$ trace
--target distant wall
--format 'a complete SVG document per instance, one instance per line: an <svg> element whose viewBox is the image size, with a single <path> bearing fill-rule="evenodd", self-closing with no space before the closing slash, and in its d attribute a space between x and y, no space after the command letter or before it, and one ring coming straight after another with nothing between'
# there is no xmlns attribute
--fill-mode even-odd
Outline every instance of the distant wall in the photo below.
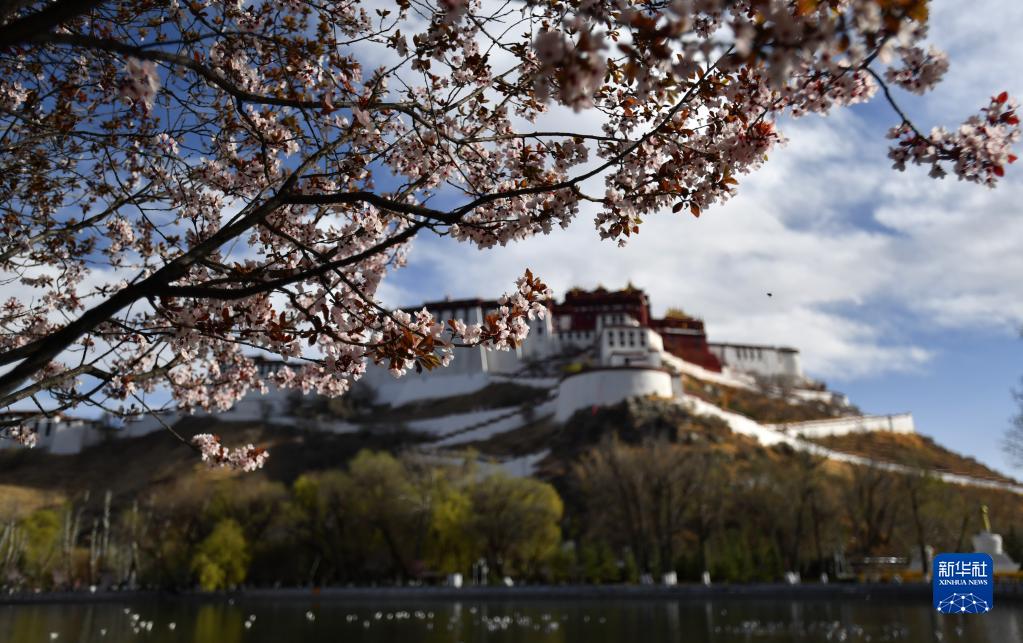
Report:
<svg viewBox="0 0 1023 643"><path fill-rule="evenodd" d="M35 449L58 455L72 455L78 453L84 448L98 443L103 439L104 435L96 423L91 420L76 418L59 419L42 417L30 419L28 426L36 431ZM12 440L0 439L0 450L6 449L25 448L19 443Z"/></svg>
<svg viewBox="0 0 1023 643"><path fill-rule="evenodd" d="M165 425L172 426L184 416L175 411L169 411L157 415L147 414L125 421L122 426L111 433L114 438L136 438L166 430Z"/></svg>
<svg viewBox="0 0 1023 643"><path fill-rule="evenodd" d="M293 394L297 395L301 391L286 389L280 389L274 386L269 386L266 393L262 393L258 390L252 389L228 411L213 414L220 418L229 421L268 421L276 417L288 415L293 405L289 399Z"/></svg>
<svg viewBox="0 0 1023 643"><path fill-rule="evenodd" d="M557 351L558 347L558 341L554 331L552 316L548 314L541 318L535 318L528 321L529 333L520 350L522 359L541 359Z"/></svg>
<svg viewBox="0 0 1023 643"><path fill-rule="evenodd" d="M369 364L364 381L373 388L376 394L375 402L397 406L418 400L448 397L472 393L484 388L491 382L487 372L465 373L451 373L442 368L432 372L416 373L412 371L397 379L384 368Z"/></svg>
<svg viewBox="0 0 1023 643"><path fill-rule="evenodd" d="M816 438L862 432L885 431L904 434L915 433L915 424L911 413L904 414L873 416L863 416L772 425L777 429L806 438Z"/></svg>
<svg viewBox="0 0 1023 643"><path fill-rule="evenodd" d="M562 351L568 349L581 349L590 348L596 342L596 331L591 330L583 331L575 331L555 330L555 341L554 345L557 351Z"/></svg>
<svg viewBox="0 0 1023 643"><path fill-rule="evenodd" d="M836 404L848 406L850 402L847 396L837 392L825 390L794 389L789 393L793 401L819 401L831 404Z"/></svg>
<svg viewBox="0 0 1023 643"><path fill-rule="evenodd" d="M74 422L58 423L47 446L46 451L56 455L71 455L79 453L84 447L95 442L91 434L95 431L92 424L79 421Z"/></svg>
<svg viewBox="0 0 1023 643"><path fill-rule="evenodd" d="M725 367L719 372L710 371L697 364L689 362L670 353L664 352L661 356L663 364L673 370L702 381L741 389L756 390L756 383L754 378L746 373Z"/></svg>
<svg viewBox="0 0 1023 643"><path fill-rule="evenodd" d="M612 405L629 398L652 395L667 398L674 397L672 377L668 372L660 369L637 367L620 367L588 370L565 378L559 385L555 421L564 422L576 411L583 408Z"/></svg>
<svg viewBox="0 0 1023 643"><path fill-rule="evenodd" d="M523 350L522 346L508 350L484 349L484 359L486 363L486 369L488 373L495 373L512 374L518 371L521 367L521 354ZM437 370L434 374L442 375L443 371Z"/></svg>
<svg viewBox="0 0 1023 643"><path fill-rule="evenodd" d="M803 375L798 351L790 348L768 346L713 343L709 343L709 350L724 364L735 369L765 376L782 376L802 379Z"/></svg>

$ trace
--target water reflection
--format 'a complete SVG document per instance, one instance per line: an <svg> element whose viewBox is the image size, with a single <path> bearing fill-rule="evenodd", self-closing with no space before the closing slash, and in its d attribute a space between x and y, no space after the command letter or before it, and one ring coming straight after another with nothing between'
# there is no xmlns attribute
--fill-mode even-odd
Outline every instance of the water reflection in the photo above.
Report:
<svg viewBox="0 0 1023 643"><path fill-rule="evenodd" d="M212 602L168 599L122 603L0 606L0 641L12 643L132 641L214 643L266 643L283 641L376 643L413 641L429 643L456 641L479 643L606 643L635 640L731 643L754 641L826 641L847 642L920 641L976 643L992 641L1023 641L1023 604L1003 602L987 615L940 616L923 602L861 599L792 601L760 599L575 601L403 602L226 601Z"/></svg>

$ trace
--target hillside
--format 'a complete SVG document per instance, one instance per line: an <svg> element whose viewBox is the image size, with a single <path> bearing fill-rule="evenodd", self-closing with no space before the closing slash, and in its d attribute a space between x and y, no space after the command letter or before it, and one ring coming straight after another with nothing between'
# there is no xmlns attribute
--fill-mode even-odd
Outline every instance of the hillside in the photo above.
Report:
<svg viewBox="0 0 1023 643"><path fill-rule="evenodd" d="M844 435L824 437L810 440L820 445L839 451L867 457L876 460L912 466L940 472L953 473L988 480L1017 484L1019 481L998 472L984 465L973 458L956 453L938 444L930 437L918 434L909 434L886 432L858 432Z"/></svg>
<svg viewBox="0 0 1023 643"><path fill-rule="evenodd" d="M683 380L685 393L703 400L722 408L745 416L762 423L781 423L828 419L848 415L858 415L859 411L856 407L831 401L817 400L813 401L792 399L782 393L740 388L703 381L686 375Z"/></svg>
<svg viewBox="0 0 1023 643"><path fill-rule="evenodd" d="M318 431L257 421L228 422L206 417L190 417L175 426L186 438L200 432L214 432L230 445L252 443L270 449L271 457L259 477L288 484L305 472L342 467L361 449L416 454L450 459L475 454L496 465L517 459L527 461L535 476L556 481L564 478L581 455L610 437L635 444L651 438L717 451L734 460L772 452L751 436L732 432L725 419L697 413L673 401L638 398L608 407L578 411L565 425L556 424L549 415L532 412L543 407L549 391L507 382L494 383L476 393L391 407L363 399L340 406L308 397L294 415L315 418L332 417L350 423L348 432ZM138 438L112 440L67 457L26 450L0 452L0 513L22 513L91 490L95 494L110 489L118 499L134 497L190 477L218 477L232 474L211 471L198 461L194 452L163 431ZM829 437L813 441L829 449L893 463L1009 483L1016 481L972 459L953 452L922 435L871 432ZM849 406L823 402L796 402L766 392L712 385L687 377L688 394L761 422L809 420L849 414ZM513 425L502 424L510 413L522 420Z"/></svg>
<svg viewBox="0 0 1023 643"><path fill-rule="evenodd" d="M199 461L195 452L164 431L140 437L115 440L88 448L75 455L63 456L28 450L0 451L0 513L24 513L44 504L53 504L65 498L78 496L87 491L98 494L111 489L116 499L131 498L190 477L221 477L236 474L210 469ZM361 449L393 451L416 443L417 437L398 431L371 433L365 432L342 434L306 431L263 423L227 423L208 418L190 418L175 425L175 430L187 437L204 431L219 434L227 445L253 443L269 449L272 455L263 470L253 476L289 483L303 473L342 466Z"/></svg>
<svg viewBox="0 0 1023 643"><path fill-rule="evenodd" d="M523 456L544 449L548 454L540 461L537 474L541 477L554 479L563 476L580 456L606 439L616 439L628 443L637 443L651 439L663 439L673 443L710 448L732 456L763 450L755 440L733 433L725 423L718 418L696 415L676 404L657 399L634 399L608 407L577 412L563 427L542 422L468 445L486 456Z"/></svg>

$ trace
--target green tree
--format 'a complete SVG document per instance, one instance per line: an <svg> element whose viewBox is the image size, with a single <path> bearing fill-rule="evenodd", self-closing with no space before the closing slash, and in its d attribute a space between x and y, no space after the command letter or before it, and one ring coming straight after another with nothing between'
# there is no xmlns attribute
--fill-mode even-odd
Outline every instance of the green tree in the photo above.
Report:
<svg viewBox="0 0 1023 643"><path fill-rule="evenodd" d="M292 491L292 510L295 516L296 537L301 545L301 550L309 553L303 580L316 583L347 580L352 580L360 574L364 563L365 538L358 533L352 505L350 499L354 494L352 483L347 473L340 471L327 471L303 475L295 481Z"/></svg>
<svg viewBox="0 0 1023 643"><path fill-rule="evenodd" d="M1007 555L1015 561L1023 561L1023 537L1017 529L1015 525L1011 525L1004 539L1004 550Z"/></svg>
<svg viewBox="0 0 1023 643"><path fill-rule="evenodd" d="M586 543L581 548L580 555L586 582L597 584L619 581L620 572L614 552L606 542L601 541L597 543Z"/></svg>
<svg viewBox="0 0 1023 643"><path fill-rule="evenodd" d="M926 580L930 577L930 568L927 547L937 543L940 522L945 518L953 494L946 492L946 483L929 473L922 471L901 476L901 490L905 497L905 503L909 508L908 516L912 522L912 541L915 552L921 562L921 572Z"/></svg>
<svg viewBox="0 0 1023 643"><path fill-rule="evenodd" d="M468 529L472 516L472 501L464 487L442 478L435 483L431 510L430 531L427 547L429 565L435 570L443 573L466 572L481 553L480 543Z"/></svg>
<svg viewBox="0 0 1023 643"><path fill-rule="evenodd" d="M485 478L472 487L470 494L472 509L471 530L480 542L490 568L495 570L497 576L515 572L528 573L535 570L536 565L550 557L556 550L561 540L560 523L564 510L561 498L551 485L529 478L513 478L501 472Z"/></svg>
<svg viewBox="0 0 1023 643"><path fill-rule="evenodd" d="M639 582L640 576L640 571L635 556L631 550L627 549L622 559L622 580L627 583L634 584Z"/></svg>
<svg viewBox="0 0 1023 643"><path fill-rule="evenodd" d="M431 519L430 495L427 488L412 479L408 467L388 453L376 453L363 450L350 462L348 474L352 484L351 502L353 517L369 530L383 545L384 565L404 579L418 576L417 562L423 555L425 534Z"/></svg>
<svg viewBox="0 0 1023 643"><path fill-rule="evenodd" d="M191 564L192 570L198 577L200 587L206 591L214 591L237 586L245 580L249 562L249 553L243 530L234 519L224 519L218 523L210 534L199 546Z"/></svg>
<svg viewBox="0 0 1023 643"><path fill-rule="evenodd" d="M854 465L850 467L850 474L843 487L843 501L852 533L851 549L855 554L870 555L886 551L891 542L893 533L903 508L902 499L898 491L899 480L889 472L871 467Z"/></svg>
<svg viewBox="0 0 1023 643"><path fill-rule="evenodd" d="M61 545L61 518L57 511L52 509L41 509L29 514L21 523L22 539L22 569L28 579L38 585L49 586L52 582L52 573L59 560Z"/></svg>
<svg viewBox="0 0 1023 643"><path fill-rule="evenodd" d="M303 581L301 565L304 557L295 555L295 528L300 519L289 501L288 489L280 482L272 482L256 475L243 478L229 478L216 481L210 490L207 502L202 511L202 521L206 529L226 519L234 519L243 530L251 558L252 581L273 582L283 577Z"/></svg>
<svg viewBox="0 0 1023 643"><path fill-rule="evenodd" d="M1011 463L1018 468L1023 468L1023 380L1021 380L1021 386L1012 392L1014 398L1019 408L1019 412L1012 418L1012 422L1003 439L1003 446Z"/></svg>
<svg viewBox="0 0 1023 643"><path fill-rule="evenodd" d="M189 477L155 490L138 506L134 505L122 515L122 530L131 537L127 544L133 552L128 577L135 575L144 582L169 587L185 587L193 583L191 563L195 548L212 529L214 523L206 523L203 518L203 508L209 497L208 481L198 477Z"/></svg>

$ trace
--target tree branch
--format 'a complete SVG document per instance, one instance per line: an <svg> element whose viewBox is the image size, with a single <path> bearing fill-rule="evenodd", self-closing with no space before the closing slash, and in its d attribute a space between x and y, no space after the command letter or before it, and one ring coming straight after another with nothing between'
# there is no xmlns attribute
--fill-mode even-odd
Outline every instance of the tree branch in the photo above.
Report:
<svg viewBox="0 0 1023 643"><path fill-rule="evenodd" d="M27 43L49 32L61 24L87 13L100 4L103 0L60 0L49 4L39 11L14 20L0 27L0 49ZM7 5L14 5L13 10L17 11L17 5L26 3L17 2L5 3L2 10L5 14L12 10Z"/></svg>
<svg viewBox="0 0 1023 643"><path fill-rule="evenodd" d="M221 74L189 57L178 54L146 48L114 40L76 34L45 34L32 39L35 43L63 45L110 52L133 57L138 59L163 62L189 69L238 100L250 103L298 108L321 109L325 107L323 100L305 100L284 98L259 94L242 89ZM379 102L364 104L351 101L339 101L333 104L335 108L356 108L382 110L389 109L415 115L411 106L403 103Z"/></svg>

